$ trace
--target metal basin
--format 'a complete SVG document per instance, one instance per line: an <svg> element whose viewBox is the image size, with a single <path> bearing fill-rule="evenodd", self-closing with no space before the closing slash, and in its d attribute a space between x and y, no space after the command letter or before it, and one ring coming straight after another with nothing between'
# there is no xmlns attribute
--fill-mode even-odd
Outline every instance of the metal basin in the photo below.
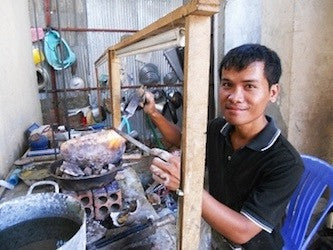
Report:
<svg viewBox="0 0 333 250"><path fill-rule="evenodd" d="M23 196L4 202L0 204L0 249L79 249L85 249L86 243L86 216L84 210L79 201L65 194L58 193L59 189L56 183L48 181L43 181L32 185L27 195ZM40 183L56 185L56 193L42 193L30 194L35 186L42 185Z"/></svg>

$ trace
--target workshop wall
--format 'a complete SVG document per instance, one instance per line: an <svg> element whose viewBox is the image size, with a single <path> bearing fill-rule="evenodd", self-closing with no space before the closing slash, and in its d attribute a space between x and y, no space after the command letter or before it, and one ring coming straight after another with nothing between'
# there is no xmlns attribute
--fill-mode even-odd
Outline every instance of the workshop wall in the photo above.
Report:
<svg viewBox="0 0 333 250"><path fill-rule="evenodd" d="M273 27L275 23L288 18L288 11L280 14L284 17L277 20L273 19L269 19L270 24L262 27L262 11L263 13L262 4L262 0L237 0L233 1L223 1L224 6L223 10L221 9L223 15L224 12L224 55L231 49L245 43L261 43L262 30L266 27ZM278 127L282 130L282 134L287 135L288 131L286 123L282 117L281 110L282 109L281 104L285 102L279 100L278 104L271 104L267 109L266 113L274 118ZM271 46L267 44L269 48ZM279 99L283 99L284 96Z"/></svg>
<svg viewBox="0 0 333 250"><path fill-rule="evenodd" d="M283 76L281 80L283 90L279 106L284 120L288 128L288 138L296 147L301 153L312 154L333 163L333 101L332 97L333 89L333 54L332 50L333 46L333 1L329 0L318 1L312 0L306 1L296 0L292 1L286 0L282 1L263 1L262 32L262 43L266 44L276 50L281 56L284 65L283 70Z"/></svg>
<svg viewBox="0 0 333 250"><path fill-rule="evenodd" d="M224 53L227 53L231 49L245 43L260 43L261 15L261 0L236 0L232 1L225 1L225 40Z"/></svg>
<svg viewBox="0 0 333 250"><path fill-rule="evenodd" d="M41 123L41 109L39 100L35 69L32 59L32 50L31 43L30 26L28 10L28 2L24 0L2 0L0 11L0 43L1 47L0 52L0 98L1 102L0 115L0 177L7 173L14 160L18 158L22 152L25 140L24 135L24 131L34 122Z"/></svg>
<svg viewBox="0 0 333 250"><path fill-rule="evenodd" d="M333 118L332 114L333 104L332 94L333 64L333 2L329 0L319 1L312 0L308 1L295 0L267 1L263 0L247 1L224 1L224 8L220 11L225 14L224 27L224 54L232 48L245 43L261 43L275 50L280 56L282 62L283 72L280 82L281 92L277 103L270 105L267 110L268 114L274 117L282 132L301 153L314 155L331 162L333 161Z"/></svg>
<svg viewBox="0 0 333 250"><path fill-rule="evenodd" d="M45 8L45 1L39 0L30 1L29 9L31 26L45 28L49 27L59 30L62 37L67 43L76 56L76 63L66 69L54 71L55 81L50 81L44 89L40 91L42 106L43 120L45 124L54 123L65 124L65 110L69 110L71 128L80 126L81 118L74 119L78 110L83 110L87 113L87 108L96 109L100 105L108 111L109 95L110 91L106 88L108 75L107 62L98 68L99 84L103 88L97 96L96 87L97 83L95 74L94 63L107 48L119 42L123 36L130 35L139 30L182 5L182 0L136 0L88 1L82 0L50 1L48 8ZM155 52L121 58L122 86L127 86L122 89L123 105L127 102L129 96L134 92L133 85L139 85L139 70L147 63L152 63L157 66L161 79L161 85L165 75L173 70L163 55L163 51ZM143 112L139 110L130 120L131 128L137 130L144 140L151 138L151 132L143 133L148 129ZM42 65L49 73L52 80L52 69L45 60ZM71 86L74 78L82 79L81 86ZM167 91L177 90L182 91L182 87L168 87L163 89ZM43 41L33 42L33 46L43 48ZM178 125L181 125L181 107L176 111L179 118ZM107 114L106 124L111 124L111 115ZM49 23L45 22L49 16ZM74 90L77 88L85 88L80 90ZM58 110L59 116L55 115Z"/></svg>

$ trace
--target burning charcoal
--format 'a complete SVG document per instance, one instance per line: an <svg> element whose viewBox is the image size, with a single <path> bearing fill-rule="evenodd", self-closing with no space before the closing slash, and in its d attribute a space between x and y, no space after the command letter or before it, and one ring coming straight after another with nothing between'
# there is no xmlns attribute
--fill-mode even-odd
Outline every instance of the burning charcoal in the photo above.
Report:
<svg viewBox="0 0 333 250"><path fill-rule="evenodd" d="M104 169L103 168L100 172L100 174L104 174L108 172L108 170Z"/></svg>
<svg viewBox="0 0 333 250"><path fill-rule="evenodd" d="M108 163L108 168L109 170L113 170L116 166L115 165L110 163L109 165Z"/></svg>
<svg viewBox="0 0 333 250"><path fill-rule="evenodd" d="M60 166L60 170L65 173L71 176L76 176L74 177L83 176L84 174L84 173L78 165L69 163L65 161L64 161L62 165Z"/></svg>
<svg viewBox="0 0 333 250"><path fill-rule="evenodd" d="M56 168L55 174L58 176L60 176L64 173L60 170L60 167Z"/></svg>
<svg viewBox="0 0 333 250"><path fill-rule="evenodd" d="M92 175L92 171L93 172L91 168L89 167L85 167L83 171L85 174L85 175L89 176Z"/></svg>
<svg viewBox="0 0 333 250"><path fill-rule="evenodd" d="M92 165L96 168L102 168L106 164L119 162L120 161L125 150L125 139L112 130L108 130L90 134L80 137L71 139L62 144L60 150L61 154L66 162L82 166Z"/></svg>
<svg viewBox="0 0 333 250"><path fill-rule="evenodd" d="M94 175L99 175L101 170L97 169L94 169L93 172Z"/></svg>
<svg viewBox="0 0 333 250"><path fill-rule="evenodd" d="M98 170L102 170L103 169L103 165L105 164L96 163L96 164L93 168L97 169Z"/></svg>

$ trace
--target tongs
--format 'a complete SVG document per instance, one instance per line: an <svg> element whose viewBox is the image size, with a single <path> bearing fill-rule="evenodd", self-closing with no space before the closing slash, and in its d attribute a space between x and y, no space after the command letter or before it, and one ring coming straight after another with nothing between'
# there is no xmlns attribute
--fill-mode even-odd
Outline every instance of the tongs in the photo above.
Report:
<svg viewBox="0 0 333 250"><path fill-rule="evenodd" d="M114 130L120 135L127 140L145 152L150 155L158 157L167 162L170 158L172 155L168 152L162 149L158 148L150 148L144 144L134 138L128 134L116 128L111 128Z"/></svg>
<svg viewBox="0 0 333 250"><path fill-rule="evenodd" d="M158 148L150 148L147 146L126 133L116 128L111 128L114 130L120 135L127 140L148 154L153 156L158 157L164 161L167 162L172 156L170 153L162 149ZM147 194L151 193L158 184L159 186L159 183L155 181L146 191ZM181 196L185 195L182 193L184 192L179 189L176 190L177 195Z"/></svg>

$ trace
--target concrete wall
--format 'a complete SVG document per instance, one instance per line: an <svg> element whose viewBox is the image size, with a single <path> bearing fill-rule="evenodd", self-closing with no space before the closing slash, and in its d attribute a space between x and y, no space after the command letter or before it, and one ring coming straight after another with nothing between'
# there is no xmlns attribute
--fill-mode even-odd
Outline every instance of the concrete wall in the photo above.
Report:
<svg viewBox="0 0 333 250"><path fill-rule="evenodd" d="M260 43L261 15L261 0L233 0L231 1L224 1L224 16L225 27L224 50L225 53L231 49L245 43Z"/></svg>
<svg viewBox="0 0 333 250"><path fill-rule="evenodd" d="M279 107L288 129L288 138L300 152L317 156L333 163L333 100L332 96L333 88L333 1L329 0L318 1L314 0L303 1L299 0L281 0L279 1L262 1L262 42L276 50L281 55L284 73L281 80L283 90Z"/></svg>
<svg viewBox="0 0 333 250"><path fill-rule="evenodd" d="M36 80L36 75L32 59L32 51L29 16L28 9L28 1L24 0L2 0L0 10L0 112L0 176L5 175L8 171L14 160L18 158L22 152L24 141L24 131L34 122L41 123L41 111Z"/></svg>
<svg viewBox="0 0 333 250"><path fill-rule="evenodd" d="M333 0L310 0L306 1L298 0L257 0L253 1L243 0L225 0L221 12L225 14L224 28L224 52L243 43L253 43L258 42L275 50L281 57L283 72L280 82L282 90L278 102L268 107L267 113L275 118L282 132L301 153L314 155L333 163L333 82Z"/></svg>
<svg viewBox="0 0 333 250"><path fill-rule="evenodd" d="M285 11L279 14L282 16L276 20L267 18L267 23L263 23L262 19L266 17L265 15L267 12L266 8L270 7L272 2L271 0L267 1L257 0L237 0L227 1L223 1L223 10L221 8L222 16L224 12L224 54L228 52L231 49L245 43L262 43L261 39L262 33L270 32L272 28L276 32L281 31L273 26L278 26L279 22L286 22L283 20L288 20L293 16L289 16L291 11ZM286 107L287 112L289 100L287 95L281 95L281 96L278 102L269 106L266 113L275 119L277 126L282 130L282 134L287 136L288 132L287 126L285 120L282 116L282 108ZM282 1L277 1L284 6L289 7ZM283 30L279 36L285 36L284 31ZM268 43L267 46L276 49ZM284 61L282 65L286 65Z"/></svg>
<svg viewBox="0 0 333 250"><path fill-rule="evenodd" d="M278 1L262 1L262 16L261 43L275 50L280 55L282 66L282 75L280 81L281 92L277 103L272 105L268 109L268 113L275 118L284 135L288 138L288 129L290 109L290 97L291 69L293 50L293 35L294 9L294 5L293 1L287 0L280 0Z"/></svg>

